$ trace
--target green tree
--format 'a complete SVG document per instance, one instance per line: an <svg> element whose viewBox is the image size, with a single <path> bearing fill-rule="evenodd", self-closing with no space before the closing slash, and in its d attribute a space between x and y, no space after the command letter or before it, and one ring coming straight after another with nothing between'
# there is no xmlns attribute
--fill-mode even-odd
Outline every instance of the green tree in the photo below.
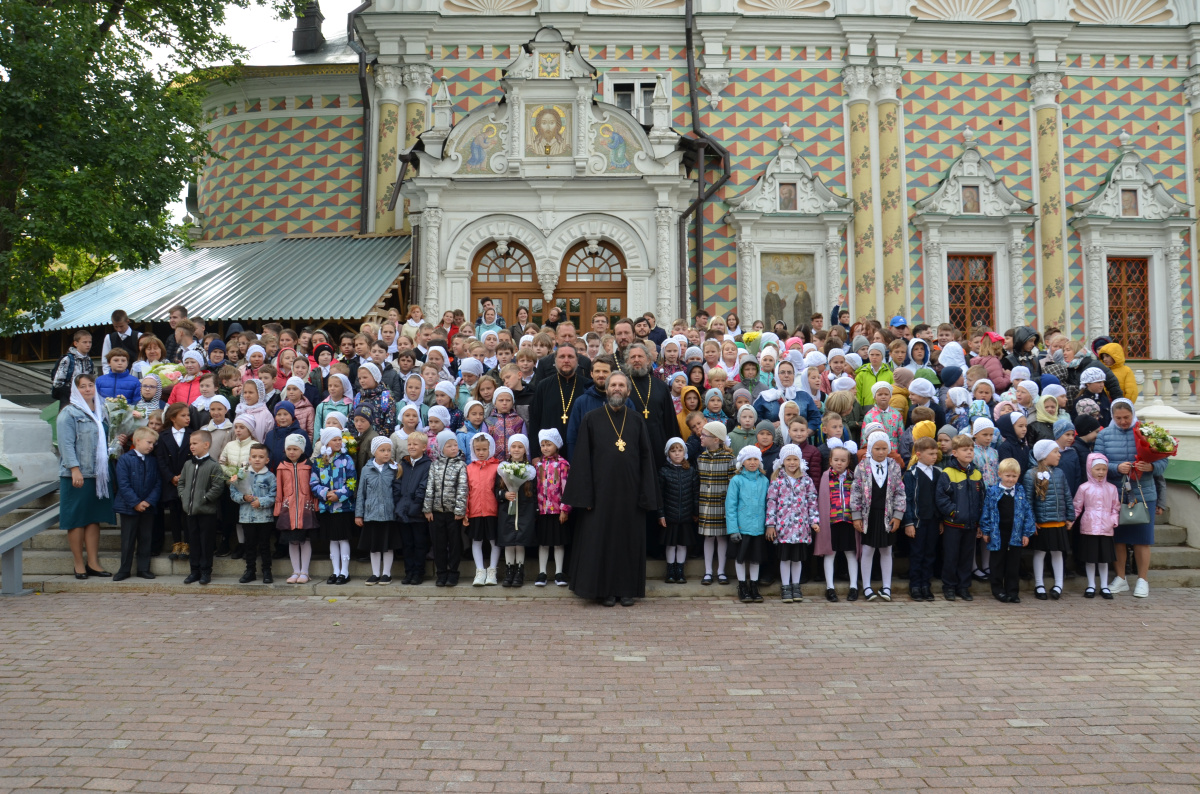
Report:
<svg viewBox="0 0 1200 794"><path fill-rule="evenodd" d="M0 334L18 333L61 312L60 296L74 287L89 261L99 266L144 267L183 239L170 221L168 208L195 173L195 163L211 151L201 131L201 101L209 81L235 79L242 50L218 30L229 6L271 5L283 19L295 12L294 4L286 0L0 0Z"/></svg>

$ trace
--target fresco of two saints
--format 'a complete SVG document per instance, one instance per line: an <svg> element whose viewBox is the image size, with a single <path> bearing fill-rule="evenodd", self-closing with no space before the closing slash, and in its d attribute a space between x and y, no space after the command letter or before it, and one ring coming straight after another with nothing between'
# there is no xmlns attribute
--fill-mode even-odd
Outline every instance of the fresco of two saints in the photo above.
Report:
<svg viewBox="0 0 1200 794"><path fill-rule="evenodd" d="M803 325L810 325L814 309L813 297L809 287L815 283L815 257L811 254L777 253L763 253L761 257L761 283L765 285L763 301L763 316L767 328L771 330L777 322L783 322L788 328L793 330Z"/></svg>

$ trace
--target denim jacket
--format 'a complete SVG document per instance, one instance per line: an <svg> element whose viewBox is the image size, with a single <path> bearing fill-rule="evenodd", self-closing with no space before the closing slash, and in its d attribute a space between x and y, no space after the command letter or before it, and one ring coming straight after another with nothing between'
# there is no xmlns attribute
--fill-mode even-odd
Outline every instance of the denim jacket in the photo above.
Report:
<svg viewBox="0 0 1200 794"><path fill-rule="evenodd" d="M239 477L246 477L250 478L252 494L259 500L260 507L256 509L247 501L234 482L230 486L230 493L232 501L239 506L239 522L246 524L275 523L273 508L276 497L277 485L275 475L266 467L257 473L249 469L239 473Z"/></svg>
<svg viewBox="0 0 1200 794"><path fill-rule="evenodd" d="M95 446L97 442L97 429L94 419L75 405L70 405L57 416L57 440L60 457L59 477L70 477L72 468L78 467L84 478L96 478L95 463ZM106 436L108 431L108 422L104 421Z"/></svg>

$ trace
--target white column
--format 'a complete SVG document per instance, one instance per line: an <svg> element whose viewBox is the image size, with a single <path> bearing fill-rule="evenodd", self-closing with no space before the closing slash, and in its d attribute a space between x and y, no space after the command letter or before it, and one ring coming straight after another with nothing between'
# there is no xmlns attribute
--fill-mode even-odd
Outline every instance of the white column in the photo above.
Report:
<svg viewBox="0 0 1200 794"><path fill-rule="evenodd" d="M1164 248L1168 281L1170 307L1169 318L1169 359L1180 360L1186 358L1183 322L1182 293L1182 275L1180 267L1181 256L1187 250L1185 246L1177 242Z"/></svg>
<svg viewBox="0 0 1200 794"><path fill-rule="evenodd" d="M423 242L424 254L421 264L422 270L423 292L420 303L426 314L432 316L439 316L438 298L440 271L440 236L443 217L443 211L437 207L427 207L421 214L421 229L420 236Z"/></svg>
<svg viewBox="0 0 1200 794"><path fill-rule="evenodd" d="M924 258L923 262L925 282L924 320L928 325L936 326L947 321L945 309L945 286L942 281L945 265L943 259L943 246L939 241L926 239L922 246Z"/></svg>
<svg viewBox="0 0 1200 794"><path fill-rule="evenodd" d="M1026 247L1023 230L1014 230L1012 238L1007 246L1011 296L1011 321L1014 328L1025 326L1025 315L1023 257Z"/></svg>
<svg viewBox="0 0 1200 794"><path fill-rule="evenodd" d="M738 298L737 302L739 318L747 318L752 319L761 316L761 312L755 310L753 299L758 290L756 288L758 267L755 244L750 239L740 239L737 243L738 264Z"/></svg>
<svg viewBox="0 0 1200 794"><path fill-rule="evenodd" d="M1084 249L1086 316L1087 339L1094 339L1108 334L1108 313L1106 263L1106 252L1104 246L1085 241Z"/></svg>
<svg viewBox="0 0 1200 794"><path fill-rule="evenodd" d="M659 322L665 324L670 322L673 316L671 305L673 261L671 240L675 225L676 211L669 207L657 207L655 211L657 259L656 266L657 296L656 314Z"/></svg>

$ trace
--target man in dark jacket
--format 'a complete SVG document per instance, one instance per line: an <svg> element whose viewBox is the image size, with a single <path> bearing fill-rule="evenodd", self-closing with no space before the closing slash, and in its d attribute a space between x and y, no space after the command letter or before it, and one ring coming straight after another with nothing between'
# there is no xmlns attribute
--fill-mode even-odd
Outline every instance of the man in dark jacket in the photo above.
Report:
<svg viewBox="0 0 1200 794"><path fill-rule="evenodd" d="M588 413L604 406L607 401L605 386L608 376L617 369L616 359L611 355L603 353L592 364L593 385L576 398L570 412L565 438L566 448L566 456L570 462L583 417ZM637 410L632 400L626 398L626 406L631 410Z"/></svg>
<svg viewBox="0 0 1200 794"><path fill-rule="evenodd" d="M985 489L980 471L973 465L974 443L972 437L964 433L956 436L953 442L953 458L939 476L936 498L938 510L943 518L943 571L941 576L944 598L951 601L958 597L968 601L973 600L970 590L976 536L982 512Z"/></svg>

